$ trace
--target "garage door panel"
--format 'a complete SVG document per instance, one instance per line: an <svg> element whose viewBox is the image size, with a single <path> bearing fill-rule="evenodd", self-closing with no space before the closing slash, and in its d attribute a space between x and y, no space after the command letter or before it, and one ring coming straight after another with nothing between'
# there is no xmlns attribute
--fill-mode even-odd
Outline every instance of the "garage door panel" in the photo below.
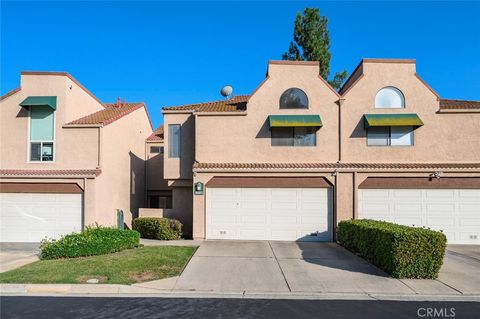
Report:
<svg viewBox="0 0 480 319"><path fill-rule="evenodd" d="M416 190L407 190L401 189L403 190L392 190L392 194L395 199L401 199L408 198L410 202L411 201L416 201L420 202L422 198L422 194L420 191Z"/></svg>
<svg viewBox="0 0 480 319"><path fill-rule="evenodd" d="M295 216L287 215L285 216L271 216L271 223L272 225L277 224L296 224L297 222L297 217Z"/></svg>
<svg viewBox="0 0 480 319"><path fill-rule="evenodd" d="M252 239L253 240L262 240L267 239L266 230L264 229L245 228L245 229L238 230L238 235L239 239L248 240Z"/></svg>
<svg viewBox="0 0 480 319"><path fill-rule="evenodd" d="M473 218L459 218L459 222L460 226L471 227L480 227L480 215L479 217Z"/></svg>
<svg viewBox="0 0 480 319"><path fill-rule="evenodd" d="M449 201L454 199L455 195L455 191L453 190L425 190L425 195L427 199L428 200L432 199L434 200Z"/></svg>
<svg viewBox="0 0 480 319"><path fill-rule="evenodd" d="M263 225L263 226L267 224L267 218L266 216L258 215L254 215L250 216L246 215L242 215L240 218L241 223L245 225L252 225L250 224L257 225Z"/></svg>
<svg viewBox="0 0 480 319"><path fill-rule="evenodd" d="M1 240L5 242L37 242L46 237L54 238L58 238L62 235L81 230L82 226L82 194L29 193L2 193L0 206L1 234Z"/></svg>
<svg viewBox="0 0 480 319"><path fill-rule="evenodd" d="M223 239L298 240L304 239L304 231L310 233L320 231L330 234L328 193L326 189L276 188L241 188L224 192L214 189L207 188L207 238L214 239ZM230 205L231 209L214 209L215 204L220 200L220 194L242 194L228 199L221 198L223 202L236 203ZM236 221L220 220L215 217L224 214L237 216ZM330 235L321 237L324 240L331 240ZM320 240L316 236L307 240Z"/></svg>
<svg viewBox="0 0 480 319"><path fill-rule="evenodd" d="M459 190L458 193L459 197L466 199L471 199L475 202L479 203L480 205L480 190Z"/></svg>
<svg viewBox="0 0 480 319"><path fill-rule="evenodd" d="M422 211L422 205L420 204L395 204L394 207L395 211L399 212L405 215L415 215Z"/></svg>
<svg viewBox="0 0 480 319"><path fill-rule="evenodd" d="M379 214L388 214L388 213L390 210L390 205L387 203L366 203L362 205L363 207L363 211L364 211L368 212L369 216L371 213L372 215Z"/></svg>
<svg viewBox="0 0 480 319"><path fill-rule="evenodd" d="M426 220L425 226L429 227L433 227L441 229L441 227L455 226L455 220L453 216L451 217L437 218L431 217L427 217Z"/></svg>
<svg viewBox="0 0 480 319"><path fill-rule="evenodd" d="M470 214L468 215L473 214L477 215L480 214L480 203L478 204L459 204L459 213Z"/></svg>
<svg viewBox="0 0 480 319"><path fill-rule="evenodd" d="M455 204L453 203L445 203L441 204L428 204L426 205L427 213L430 214L439 214L444 215L444 213L453 213L455 210Z"/></svg>
<svg viewBox="0 0 480 319"><path fill-rule="evenodd" d="M480 190L462 189L415 189L411 190L381 189L361 189L359 193L359 217L373 219L390 221L395 223L427 227L436 230L442 230L450 243L467 244L480 244L480 236L476 235L480 230Z"/></svg>
<svg viewBox="0 0 480 319"><path fill-rule="evenodd" d="M267 202L264 200L260 201L250 200L244 200L246 201L241 201L239 205L240 205L240 209L245 209L249 210L250 209L263 210L267 209Z"/></svg>

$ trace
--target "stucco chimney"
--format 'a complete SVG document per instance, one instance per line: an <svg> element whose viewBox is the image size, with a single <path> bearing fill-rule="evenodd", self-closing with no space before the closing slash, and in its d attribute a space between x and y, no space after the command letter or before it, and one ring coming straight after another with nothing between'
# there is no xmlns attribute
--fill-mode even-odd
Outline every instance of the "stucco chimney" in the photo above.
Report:
<svg viewBox="0 0 480 319"><path fill-rule="evenodd" d="M120 103L121 103L120 97L117 97L117 107L119 108L120 107Z"/></svg>

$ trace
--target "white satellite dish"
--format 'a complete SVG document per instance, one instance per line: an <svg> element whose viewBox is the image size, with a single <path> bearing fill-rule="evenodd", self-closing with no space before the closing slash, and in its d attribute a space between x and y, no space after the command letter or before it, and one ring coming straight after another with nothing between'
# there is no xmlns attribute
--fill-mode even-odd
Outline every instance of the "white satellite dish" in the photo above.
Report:
<svg viewBox="0 0 480 319"><path fill-rule="evenodd" d="M229 85L225 85L220 91L221 95L227 99L231 97L233 93L233 87Z"/></svg>

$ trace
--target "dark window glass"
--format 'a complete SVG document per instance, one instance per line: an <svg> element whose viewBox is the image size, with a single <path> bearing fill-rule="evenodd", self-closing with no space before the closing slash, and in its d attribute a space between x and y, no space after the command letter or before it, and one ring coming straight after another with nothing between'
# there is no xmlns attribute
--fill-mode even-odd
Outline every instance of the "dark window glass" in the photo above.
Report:
<svg viewBox="0 0 480 319"><path fill-rule="evenodd" d="M169 130L169 157L174 158L180 157L181 151L180 143L181 141L181 126L178 124L172 124L168 126Z"/></svg>
<svg viewBox="0 0 480 319"><path fill-rule="evenodd" d="M308 98L304 91L301 90L297 88L290 88L283 93L280 98L280 109L304 109L308 108Z"/></svg>
<svg viewBox="0 0 480 319"><path fill-rule="evenodd" d="M151 146L150 149L150 153L163 153L163 147L157 146Z"/></svg>
<svg viewBox="0 0 480 319"><path fill-rule="evenodd" d="M41 159L41 143L31 143L30 160L33 161L40 161Z"/></svg>
<svg viewBox="0 0 480 319"><path fill-rule="evenodd" d="M271 128L271 146L297 146L299 147L304 146L316 146L316 128L312 127L287 127L283 128Z"/></svg>
<svg viewBox="0 0 480 319"><path fill-rule="evenodd" d="M294 144L293 132L293 128L289 127L280 127L278 128L272 128L271 132L272 140L271 142L272 146L293 146Z"/></svg>

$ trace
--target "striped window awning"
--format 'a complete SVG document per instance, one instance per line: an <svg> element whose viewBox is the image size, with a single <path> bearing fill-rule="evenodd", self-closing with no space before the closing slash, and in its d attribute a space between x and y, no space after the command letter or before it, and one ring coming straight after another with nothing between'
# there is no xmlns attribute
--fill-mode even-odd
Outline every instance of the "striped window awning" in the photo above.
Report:
<svg viewBox="0 0 480 319"><path fill-rule="evenodd" d="M269 115L269 124L270 128L275 127L322 127L323 125L321 120L320 115Z"/></svg>

